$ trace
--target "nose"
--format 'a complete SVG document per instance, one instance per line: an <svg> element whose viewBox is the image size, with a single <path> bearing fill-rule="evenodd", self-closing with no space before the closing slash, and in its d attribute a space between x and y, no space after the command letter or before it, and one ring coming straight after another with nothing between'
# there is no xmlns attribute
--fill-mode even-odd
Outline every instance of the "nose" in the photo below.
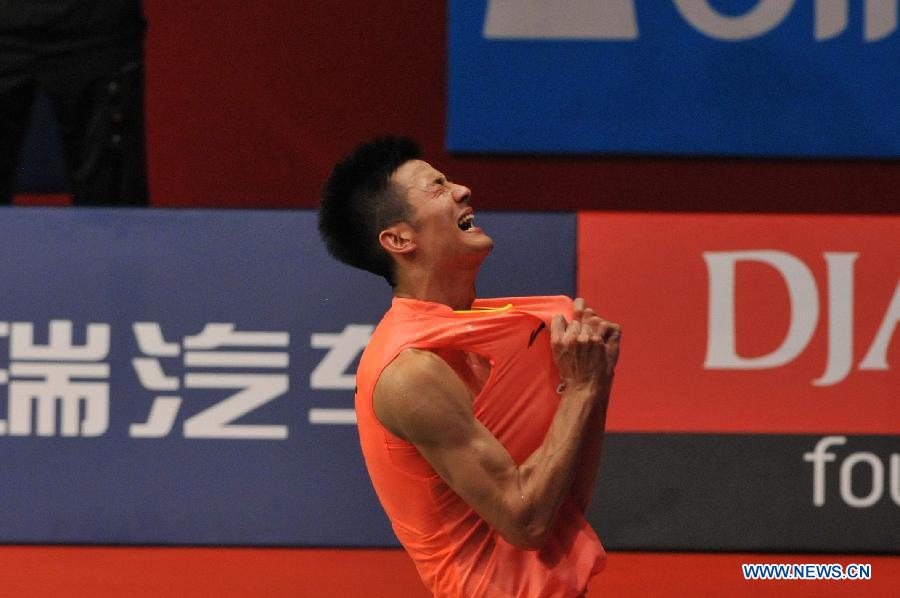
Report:
<svg viewBox="0 0 900 598"><path fill-rule="evenodd" d="M455 183L451 183L452 185L452 195L455 202L460 203L469 199L472 193L471 189L463 185Z"/></svg>

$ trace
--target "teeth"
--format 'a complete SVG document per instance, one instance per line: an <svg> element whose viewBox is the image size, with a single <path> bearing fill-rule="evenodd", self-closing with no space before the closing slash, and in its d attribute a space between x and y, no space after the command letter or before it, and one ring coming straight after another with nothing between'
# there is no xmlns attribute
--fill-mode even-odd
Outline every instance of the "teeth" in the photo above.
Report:
<svg viewBox="0 0 900 598"><path fill-rule="evenodd" d="M474 215L469 214L459 219L458 226L461 230L465 231L469 230L472 226L474 221Z"/></svg>

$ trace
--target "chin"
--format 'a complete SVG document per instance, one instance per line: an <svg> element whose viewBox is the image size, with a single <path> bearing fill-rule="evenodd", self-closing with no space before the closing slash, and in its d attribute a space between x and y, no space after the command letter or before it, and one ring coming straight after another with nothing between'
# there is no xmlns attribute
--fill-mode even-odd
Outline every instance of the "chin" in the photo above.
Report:
<svg viewBox="0 0 900 598"><path fill-rule="evenodd" d="M477 244L479 247L489 251L493 248L494 242L492 238L483 232L478 232L476 238L472 239L473 244Z"/></svg>

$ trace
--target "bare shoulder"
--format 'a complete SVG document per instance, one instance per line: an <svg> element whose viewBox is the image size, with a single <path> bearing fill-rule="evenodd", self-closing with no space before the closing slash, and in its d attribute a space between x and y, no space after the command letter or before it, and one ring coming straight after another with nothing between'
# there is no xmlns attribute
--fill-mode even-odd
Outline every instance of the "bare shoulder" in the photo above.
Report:
<svg viewBox="0 0 900 598"><path fill-rule="evenodd" d="M441 358L431 351L418 349L405 349L385 368L380 377L376 389L376 394L380 390L396 392L409 390L413 387L443 382L449 376L455 376L454 372Z"/></svg>
<svg viewBox="0 0 900 598"><path fill-rule="evenodd" d="M452 427L453 422L472 419L471 404L467 388L450 366L440 357L427 350L405 349L383 371L374 389L373 404L376 415L385 427L394 434L411 442L426 442L433 440Z"/></svg>

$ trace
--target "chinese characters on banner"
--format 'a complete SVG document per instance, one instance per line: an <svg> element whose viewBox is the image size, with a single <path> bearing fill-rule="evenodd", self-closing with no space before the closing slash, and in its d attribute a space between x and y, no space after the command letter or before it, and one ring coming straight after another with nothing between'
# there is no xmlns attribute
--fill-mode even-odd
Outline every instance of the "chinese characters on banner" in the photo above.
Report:
<svg viewBox="0 0 900 598"><path fill-rule="evenodd" d="M133 438L159 438L171 435L184 398L194 389L215 390L224 396L215 404L187 417L180 432L186 438L280 440L288 437L288 425L235 423L237 419L286 394L289 389L289 332L238 331L230 323L208 323L199 334L185 337L179 342L166 341L159 322L138 322L133 324L134 336L142 354L131 359L133 371L143 389L155 394L146 420L130 424L129 436ZM31 436L98 437L108 432L110 407L110 323L91 323L86 326L83 345L75 342L73 321L53 320L48 323L47 344L35 342L35 324L30 322L0 322L0 337L9 337L9 368L0 370L0 384L7 385L6 420L0 420L0 435Z"/></svg>

